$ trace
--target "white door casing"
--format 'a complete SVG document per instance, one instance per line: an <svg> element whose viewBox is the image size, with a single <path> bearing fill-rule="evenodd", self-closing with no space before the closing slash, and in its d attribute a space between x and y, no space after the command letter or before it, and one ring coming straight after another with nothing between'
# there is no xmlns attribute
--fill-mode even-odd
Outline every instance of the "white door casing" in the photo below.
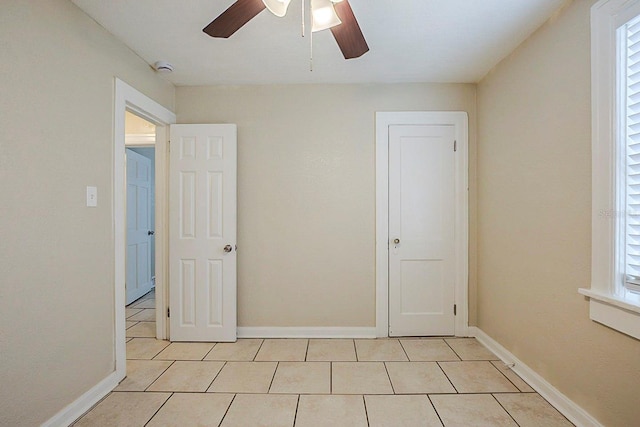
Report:
<svg viewBox="0 0 640 427"><path fill-rule="evenodd" d="M457 311L455 318L455 336L468 336L468 231L469 227L468 206L468 117L466 112L451 112L436 111L432 112L376 112L376 336L381 337L389 337L389 256L390 244L389 221L389 159L390 127L398 125L416 125L453 126L455 130L456 151L454 157L454 197L455 203L454 224L454 288Z"/></svg>
<svg viewBox="0 0 640 427"><path fill-rule="evenodd" d="M169 204L170 244L169 265L170 285L170 340L175 341L235 341L237 324L236 313L236 185L237 156L236 125L172 125L170 131L170 199Z"/></svg>
<svg viewBox="0 0 640 427"><path fill-rule="evenodd" d="M126 263L126 304L129 304L149 292L152 288L151 269L151 244L149 232L152 231L150 222L151 214L151 160L127 148L126 155L127 232Z"/></svg>
<svg viewBox="0 0 640 427"><path fill-rule="evenodd" d="M155 218L156 232L156 305L164 308L166 299L163 291L168 277L165 257L168 262L167 213L166 198L168 194L165 175L168 168L166 151L168 144L168 125L176 122L175 114L158 103L116 77L114 81L115 96L114 101L113 187L113 198L114 264L114 289L115 327L114 347L115 353L115 371L112 378L116 384L126 376L126 332L125 317L126 245L126 191L125 114L128 110L156 125L156 213ZM166 310L156 310L157 335L158 339L166 339ZM105 393L113 389L109 387ZM100 397L105 396L100 392ZM85 411L80 411L79 416Z"/></svg>
<svg viewBox="0 0 640 427"><path fill-rule="evenodd" d="M454 157L455 129L453 125L394 125L389 127L389 336L445 336L454 334L455 274L455 256L454 237L455 215Z"/></svg>

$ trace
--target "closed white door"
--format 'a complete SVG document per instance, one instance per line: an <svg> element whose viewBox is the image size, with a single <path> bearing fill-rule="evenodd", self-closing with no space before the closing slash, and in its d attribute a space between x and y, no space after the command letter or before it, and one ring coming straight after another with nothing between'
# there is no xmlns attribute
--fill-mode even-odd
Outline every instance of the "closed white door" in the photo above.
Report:
<svg viewBox="0 0 640 427"><path fill-rule="evenodd" d="M453 335L455 330L454 304L455 300L455 247L454 243L455 221L455 186L454 149L455 127L443 125L398 125L389 127L389 336L410 336Z"/></svg>
<svg viewBox="0 0 640 427"><path fill-rule="evenodd" d="M150 291L152 287L151 266L151 246L150 233L152 232L150 223L151 207L151 160L127 148L126 153L127 215L126 278L126 304L129 304Z"/></svg>
<svg viewBox="0 0 640 427"><path fill-rule="evenodd" d="M237 158L236 125L172 125L170 132L170 210L169 214L170 236L169 246L170 256L170 340L175 341L235 341L237 324L236 313L236 182Z"/></svg>

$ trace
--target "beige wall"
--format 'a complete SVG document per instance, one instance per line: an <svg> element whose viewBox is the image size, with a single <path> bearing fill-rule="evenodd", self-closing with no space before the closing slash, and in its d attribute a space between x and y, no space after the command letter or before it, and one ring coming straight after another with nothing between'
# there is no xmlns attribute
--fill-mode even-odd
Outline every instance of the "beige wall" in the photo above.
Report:
<svg viewBox="0 0 640 427"><path fill-rule="evenodd" d="M375 327L375 198L374 118L377 111L434 110L460 110L469 112L471 137L471 175L475 175L475 85L404 84L400 85L305 85L217 87L181 87L176 90L178 123L236 123L238 127L238 296L239 326L320 326ZM475 247L475 223L471 223L472 247ZM475 287L472 285L472 319L475 318L474 303ZM475 266L475 250L472 257Z"/></svg>
<svg viewBox="0 0 640 427"><path fill-rule="evenodd" d="M594 1L578 0L573 2L491 72L478 86L479 133L478 156L478 326L606 426L636 426L640 416L640 345L638 341L589 320L588 302L576 292L579 287L590 287L591 206L590 55L589 10Z"/></svg>
<svg viewBox="0 0 640 427"><path fill-rule="evenodd" d="M2 63L0 70L0 426L32 426L41 424L114 371L114 343L112 193L114 76L118 76L169 108L173 107L174 87L155 76L151 68L67 0L2 1L0 16L0 37ZM97 185L99 207L85 208L86 185Z"/></svg>

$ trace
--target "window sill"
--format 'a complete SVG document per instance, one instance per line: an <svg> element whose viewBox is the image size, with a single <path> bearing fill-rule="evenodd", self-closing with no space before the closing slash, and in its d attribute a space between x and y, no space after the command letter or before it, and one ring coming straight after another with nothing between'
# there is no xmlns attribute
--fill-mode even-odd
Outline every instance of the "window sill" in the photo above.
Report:
<svg viewBox="0 0 640 427"><path fill-rule="evenodd" d="M590 298L590 318L595 321L609 327L640 340L640 306L636 305L615 297L589 289L580 288L579 293Z"/></svg>

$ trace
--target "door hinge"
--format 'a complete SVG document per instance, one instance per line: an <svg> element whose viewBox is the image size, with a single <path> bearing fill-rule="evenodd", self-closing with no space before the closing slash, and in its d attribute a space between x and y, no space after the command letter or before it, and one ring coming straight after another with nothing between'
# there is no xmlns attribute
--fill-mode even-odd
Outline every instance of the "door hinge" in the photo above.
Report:
<svg viewBox="0 0 640 427"><path fill-rule="evenodd" d="M167 311L167 317L170 317L170 309L168 306Z"/></svg>
<svg viewBox="0 0 640 427"><path fill-rule="evenodd" d="M454 152L458 151L457 150L457 140L454 140Z"/></svg>
<svg viewBox="0 0 640 427"><path fill-rule="evenodd" d="M453 311L455 317L457 314L457 305L454 304Z"/></svg>

